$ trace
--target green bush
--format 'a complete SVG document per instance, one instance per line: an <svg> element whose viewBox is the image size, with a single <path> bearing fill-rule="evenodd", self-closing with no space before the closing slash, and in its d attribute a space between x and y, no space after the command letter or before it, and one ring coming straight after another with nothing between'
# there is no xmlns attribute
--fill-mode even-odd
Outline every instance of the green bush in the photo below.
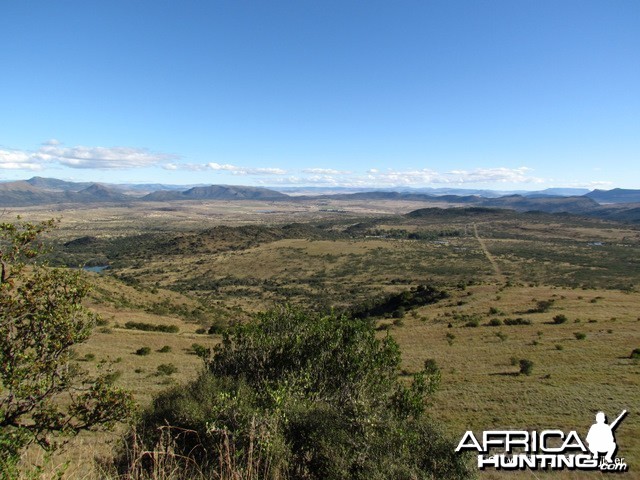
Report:
<svg viewBox="0 0 640 480"><path fill-rule="evenodd" d="M158 325L142 322L127 321L124 326L127 329L133 329L145 331L149 331L169 333L179 333L179 327L175 325Z"/></svg>
<svg viewBox="0 0 640 480"><path fill-rule="evenodd" d="M191 351L196 355L202 358L206 358L210 355L211 351L210 349L202 345L197 343L193 343L191 346Z"/></svg>
<svg viewBox="0 0 640 480"><path fill-rule="evenodd" d="M568 318L563 314L559 314L553 317L553 323L556 324L562 324L567 322L568 320Z"/></svg>
<svg viewBox="0 0 640 480"><path fill-rule="evenodd" d="M630 358L633 359L640 359L640 348L635 348L631 353Z"/></svg>
<svg viewBox="0 0 640 480"><path fill-rule="evenodd" d="M550 300L545 300L537 301L536 303L536 307L533 308L528 311L528 313L544 313L550 310L554 303L554 299L548 299Z"/></svg>
<svg viewBox="0 0 640 480"><path fill-rule="evenodd" d="M215 321L209 328L207 333L210 335L217 334L221 334L225 331L226 327L226 325L221 321Z"/></svg>
<svg viewBox="0 0 640 480"><path fill-rule="evenodd" d="M501 320L497 318L494 318L490 320L487 325L490 326L500 326L503 324L502 320Z"/></svg>
<svg viewBox="0 0 640 480"><path fill-rule="evenodd" d="M164 345L164 346L157 350L160 353L168 353L172 351L172 347L168 345Z"/></svg>
<svg viewBox="0 0 640 480"><path fill-rule="evenodd" d="M534 365L532 361L527 359L520 359L519 362L520 370L520 374L529 375L531 374Z"/></svg>
<svg viewBox="0 0 640 480"><path fill-rule="evenodd" d="M581 332L575 332L574 335L577 340L582 340L586 339L587 335L585 333Z"/></svg>
<svg viewBox="0 0 640 480"><path fill-rule="evenodd" d="M136 350L135 354L141 356L145 356L150 354L151 353L151 349L152 348L144 346L146 347L142 347L137 350Z"/></svg>
<svg viewBox="0 0 640 480"><path fill-rule="evenodd" d="M82 273L64 268L53 268L46 264L42 235L54 227L54 220L37 223L22 222L19 218L14 222L0 221L0 479L40 477L37 467L31 467L23 454L28 447L35 444L50 452L58 448L60 437L91 429L108 428L132 414L133 404L130 393L111 386L106 375L93 376L73 364L74 349L88 339L92 332L98 317L84 306L90 287ZM95 354L89 353L83 358L88 361L95 359Z"/></svg>
<svg viewBox="0 0 640 480"><path fill-rule="evenodd" d="M435 374L439 374L440 370L435 359L431 358L424 361L424 371L428 374L432 375Z"/></svg>
<svg viewBox="0 0 640 480"><path fill-rule="evenodd" d="M158 375L171 375L177 372L178 368L173 364L171 363L167 363L169 364L162 364L158 365L157 370Z"/></svg>
<svg viewBox="0 0 640 480"><path fill-rule="evenodd" d="M510 326L523 325L531 325L531 320L527 319L524 319L520 317L519 318L513 319L505 319L504 321L504 325Z"/></svg>
<svg viewBox="0 0 640 480"><path fill-rule="evenodd" d="M196 464L201 471L232 478L233 472L254 471L258 478L342 479L399 478L438 478L461 479L471 477L465 456L455 455L455 445L425 416L425 408L440 379L440 372L434 361L426 361L424 370L415 374L410 385L399 379L400 353L398 345L389 335L378 340L373 321L351 319L345 316L319 316L288 309L261 314L256 320L229 330L197 380L186 386L176 387L160 395L143 417L137 431L144 448L150 449L160 441L169 424L176 430L171 439L173 451L187 463ZM226 470L220 451L226 451L234 461L233 471Z"/></svg>

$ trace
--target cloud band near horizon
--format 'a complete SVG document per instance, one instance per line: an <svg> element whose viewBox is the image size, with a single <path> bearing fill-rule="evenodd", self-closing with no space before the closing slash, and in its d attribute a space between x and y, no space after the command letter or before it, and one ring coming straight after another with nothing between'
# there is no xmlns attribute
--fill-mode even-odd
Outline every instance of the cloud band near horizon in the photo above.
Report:
<svg viewBox="0 0 640 480"><path fill-rule="evenodd" d="M263 185L286 186L371 187L388 187L441 185L496 184L541 184L546 180L533 176L531 168L524 166L516 168L497 167L468 170L454 169L442 172L427 168L419 169L370 169L363 172L304 166L292 171L276 167L253 167L214 162L202 163L191 163L181 162L181 157L176 155L154 152L144 148L126 147L90 147L84 146L66 147L56 140L49 140L34 151L10 149L0 149L0 169L34 171L55 167L91 170L126 170L152 167L172 171L189 171L240 176L251 176L256 183Z"/></svg>

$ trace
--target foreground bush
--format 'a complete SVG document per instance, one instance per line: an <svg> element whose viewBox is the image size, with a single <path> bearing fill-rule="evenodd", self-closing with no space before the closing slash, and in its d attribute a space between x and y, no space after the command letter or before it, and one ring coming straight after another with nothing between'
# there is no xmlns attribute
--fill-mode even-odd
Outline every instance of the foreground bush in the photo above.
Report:
<svg viewBox="0 0 640 480"><path fill-rule="evenodd" d="M392 338L376 339L373 322L334 316L320 316L284 309L261 315L249 324L235 327L226 333L200 377L187 387L177 387L160 395L138 425L136 449L130 448L122 458L123 469L130 471L157 468L158 457L140 455L145 451L158 451L157 444L171 445L172 458L183 459L183 468L209 472L217 477L329 479L468 478L469 472L464 459L454 453L455 447L425 415L425 404L437 387L440 377L439 368L430 368L415 374L411 384L402 383L398 377L400 354L398 346Z"/></svg>
<svg viewBox="0 0 640 480"><path fill-rule="evenodd" d="M48 267L42 260L44 250L40 242L41 236L55 226L53 220L35 224L18 221L9 223L0 223L0 479L15 478L18 474L18 463L22 454L28 446L34 443L49 451L55 448L60 437L91 429L108 428L117 422L128 417L133 407L131 394L113 386L112 373L93 378L72 362L74 347L86 341L92 332L97 317L81 304L90 290L80 272ZM86 354L85 360L93 359L96 355Z"/></svg>

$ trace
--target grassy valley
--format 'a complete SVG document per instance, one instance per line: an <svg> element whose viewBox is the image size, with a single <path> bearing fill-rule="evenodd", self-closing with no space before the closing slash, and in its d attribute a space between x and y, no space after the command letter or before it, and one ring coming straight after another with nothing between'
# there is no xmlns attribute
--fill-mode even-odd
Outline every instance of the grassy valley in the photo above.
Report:
<svg viewBox="0 0 640 480"><path fill-rule="evenodd" d="M76 267L88 265L110 266L100 274L86 273L94 287L89 304L102 318L90 340L77 349L77 362L88 369L110 368L117 384L131 389L142 407L167 386L183 383L197 375L208 349L220 342L222 332L230 325L245 322L255 314L286 303L314 312L341 312L375 319L378 337L390 335L401 345L402 373L407 379L432 358L442 372L441 386L428 410L432 417L441 420L450 436L458 440L466 430L555 428L586 433L599 409L614 417L624 408L631 412L616 432L621 454L630 465L629 479L640 470L640 420L634 408L640 403L640 363L630 355L640 344L640 229L633 225L563 214L529 213L483 208L425 208L425 202L348 200L301 200L294 202L249 201L239 202L218 201L139 204L128 207L103 205L90 210L77 206L11 209L8 215L22 214L26 221L61 216L60 228L51 235L51 263ZM79 477L91 469L77 458L87 454L109 457L116 436L86 436L73 440L84 447L69 450L72 462L67 475ZM533 362L529 374L520 374L520 359ZM486 478L515 475L484 472ZM580 478L569 472L553 475L563 478Z"/></svg>

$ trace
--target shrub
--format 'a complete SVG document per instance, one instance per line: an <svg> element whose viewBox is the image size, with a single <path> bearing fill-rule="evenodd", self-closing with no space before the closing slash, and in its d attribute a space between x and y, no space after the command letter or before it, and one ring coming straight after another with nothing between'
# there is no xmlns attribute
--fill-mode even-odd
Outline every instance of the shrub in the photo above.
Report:
<svg viewBox="0 0 640 480"><path fill-rule="evenodd" d="M401 317L397 317L392 321L393 325L399 327L404 326L404 319Z"/></svg>
<svg viewBox="0 0 640 480"><path fill-rule="evenodd" d="M207 333L210 335L217 334L221 334L225 332L226 326L223 322L218 320L213 323L209 328Z"/></svg>
<svg viewBox="0 0 640 480"><path fill-rule="evenodd" d="M391 336L377 339L373 321L351 319L347 317L310 315L296 310L283 309L258 316L254 321L234 327L226 333L198 379L187 386L175 387L156 398L152 408L144 414L138 429L141 448L150 449L161 440L163 433L170 436L172 448L177 458L185 458L185 463L196 464L205 474L231 478L244 478L241 472L254 471L257 478L354 479L385 478L467 478L472 476L464 458L454 453L455 445L424 415L426 402L438 386L440 373L435 362L427 361L426 369L414 374L411 385L399 380L400 350ZM223 461L223 452L235 462L231 467ZM166 425L172 425L175 431L168 431ZM149 471L158 466L148 463Z"/></svg>
<svg viewBox="0 0 640 480"><path fill-rule="evenodd" d="M477 319L473 319L465 323L465 327L475 328L479 326L479 320Z"/></svg>
<svg viewBox="0 0 640 480"><path fill-rule="evenodd" d="M122 371L118 370L116 371L110 372L104 375L104 378L106 383L111 384L115 383L122 375Z"/></svg>
<svg viewBox="0 0 640 480"><path fill-rule="evenodd" d="M55 222L51 220L35 224L18 221L12 223L0 222L0 478L19 478L17 463L25 449L34 443L48 450L56 449L58 436L76 434L84 430L106 428L127 417L132 411L131 395L110 385L104 375L93 377L71 364L74 348L88 339L98 318L82 304L91 290L81 272L60 268L52 268L42 261L45 250L41 243L43 234L54 227ZM93 359L92 354L87 354L86 360Z"/></svg>
<svg viewBox="0 0 640 480"><path fill-rule="evenodd" d="M559 314L553 317L553 323L559 325L557 324L562 324L567 322L568 320L568 318L563 314Z"/></svg>
<svg viewBox="0 0 640 480"><path fill-rule="evenodd" d="M142 347L137 350L136 350L135 354L141 356L145 356L150 354L151 353L151 349L152 348L144 346L146 347Z"/></svg>
<svg viewBox="0 0 640 480"><path fill-rule="evenodd" d="M640 348L635 348L631 353L630 358L633 359L640 359Z"/></svg>
<svg viewBox="0 0 640 480"><path fill-rule="evenodd" d="M208 357L210 355L211 351L210 349L202 345L197 343L192 343L191 348L192 352L199 357L204 358Z"/></svg>
<svg viewBox="0 0 640 480"><path fill-rule="evenodd" d="M534 365L532 361L527 359L520 359L519 362L520 370L520 374L529 375L531 374Z"/></svg>
<svg viewBox="0 0 640 480"><path fill-rule="evenodd" d="M178 368L173 364L171 363L167 363L169 364L162 364L158 365L157 370L157 374L160 375L171 375L177 372Z"/></svg>
<svg viewBox="0 0 640 480"><path fill-rule="evenodd" d="M127 321L124 326L127 329L133 329L145 331L150 331L168 333L179 333L179 327L175 325L158 325L142 322Z"/></svg>
<svg viewBox="0 0 640 480"><path fill-rule="evenodd" d="M172 347L168 345L165 345L159 349L158 352L161 353L168 353L172 351Z"/></svg>
<svg viewBox="0 0 640 480"><path fill-rule="evenodd" d="M431 375L436 374L440 372L440 370L435 359L431 358L428 359L424 361L424 370L426 373Z"/></svg>
<svg viewBox="0 0 640 480"><path fill-rule="evenodd" d="M554 299L549 299L551 300L545 300L537 301L536 305L537 306L532 309L529 310L529 313L544 313L548 311L552 306L554 303Z"/></svg>
<svg viewBox="0 0 640 480"><path fill-rule="evenodd" d="M585 333L581 332L575 332L574 335L577 340L582 340L586 339L587 335Z"/></svg>
<svg viewBox="0 0 640 480"><path fill-rule="evenodd" d="M501 320L497 318L494 318L490 320L487 325L490 326L500 326L503 324L502 320Z"/></svg>
<svg viewBox="0 0 640 480"><path fill-rule="evenodd" d="M531 320L527 319L524 319L520 317L519 318L513 319L505 319L504 321L504 325L510 326L521 325L531 325Z"/></svg>

